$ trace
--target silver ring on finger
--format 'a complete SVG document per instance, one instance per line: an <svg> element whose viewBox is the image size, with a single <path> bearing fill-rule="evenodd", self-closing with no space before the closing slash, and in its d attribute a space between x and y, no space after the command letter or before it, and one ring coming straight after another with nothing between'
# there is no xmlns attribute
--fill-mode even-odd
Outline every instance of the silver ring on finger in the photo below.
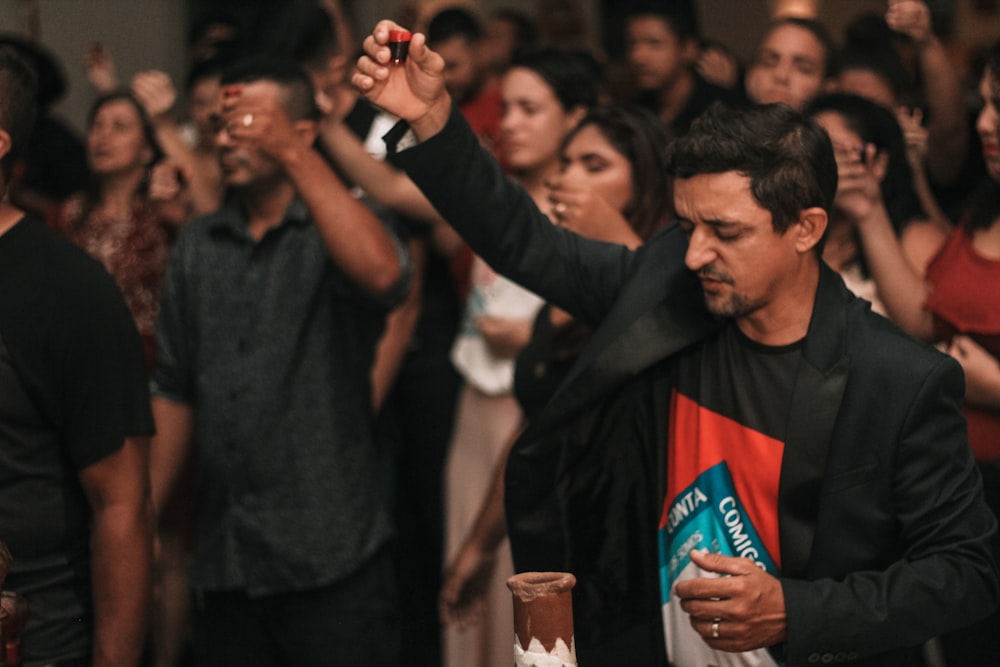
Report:
<svg viewBox="0 0 1000 667"><path fill-rule="evenodd" d="M722 619L717 619L712 622L711 628L711 634L712 638L719 638L719 626Z"/></svg>

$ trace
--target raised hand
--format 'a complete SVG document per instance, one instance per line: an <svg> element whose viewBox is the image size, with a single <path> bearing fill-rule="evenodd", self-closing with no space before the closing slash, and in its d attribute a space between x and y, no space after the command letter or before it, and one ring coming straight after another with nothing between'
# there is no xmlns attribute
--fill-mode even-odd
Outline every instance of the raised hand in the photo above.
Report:
<svg viewBox="0 0 1000 667"><path fill-rule="evenodd" d="M111 92L117 88L119 83L114 59L111 53L104 44L98 41L91 41L86 44L83 60L86 77L99 93Z"/></svg>
<svg viewBox="0 0 1000 667"><path fill-rule="evenodd" d="M303 143L295 124L289 118L281 104L278 96L268 84L258 82L250 84L227 86L223 92L222 112L227 133L232 140L251 143L280 162L286 154L302 147Z"/></svg>
<svg viewBox="0 0 1000 667"><path fill-rule="evenodd" d="M888 8L885 16L886 22L892 30L908 36L918 44L924 44L933 37L931 17L929 8L924 0L889 0Z"/></svg>
<svg viewBox="0 0 1000 667"><path fill-rule="evenodd" d="M177 97L176 90L169 75L165 72L154 70L138 72L132 79L131 88L133 94L151 119L156 120L168 116L176 101Z"/></svg>
<svg viewBox="0 0 1000 667"><path fill-rule="evenodd" d="M392 64L388 45L389 31L402 28L392 21L380 21L363 43L364 54L359 58L356 70L351 79L356 88L372 103L409 122L418 138L424 139L435 134L444 126L450 112L450 99L445 89L443 77L444 62L441 56L427 47L425 34L417 33L412 35L407 60L399 64Z"/></svg>
<svg viewBox="0 0 1000 667"><path fill-rule="evenodd" d="M587 184L563 174L552 181L549 185L552 216L557 224L586 237L599 240L618 243L631 247L637 247L642 241L619 211L598 194Z"/></svg>
<svg viewBox="0 0 1000 667"><path fill-rule="evenodd" d="M878 207L883 205L880 184L880 170L886 157L878 153L875 145L869 144L864 146L854 147L836 147L835 152L838 170L838 186L833 205L834 209L856 223L862 222Z"/></svg>

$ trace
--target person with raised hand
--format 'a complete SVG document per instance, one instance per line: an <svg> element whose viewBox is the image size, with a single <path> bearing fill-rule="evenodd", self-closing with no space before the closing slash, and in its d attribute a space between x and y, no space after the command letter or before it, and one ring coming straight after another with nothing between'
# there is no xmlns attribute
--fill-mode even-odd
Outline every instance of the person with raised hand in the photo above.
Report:
<svg viewBox="0 0 1000 667"><path fill-rule="evenodd" d="M1000 601L996 564L989 547L997 522L985 503L961 414L962 372L957 361L907 336L851 294L820 256L837 183L837 167L829 137L817 124L783 104L739 109L712 107L668 148L677 221L636 250L584 238L550 223L525 192L506 178L455 112L440 80L442 62L416 34L405 66L389 66L388 31L397 25L382 21L368 37L352 81L374 102L407 121L421 142L394 156L443 216L491 266L597 330L564 382L514 446L505 471L507 520L517 569L570 571L582 582L573 593L577 651L581 664L700 665L913 664L927 639L986 617Z"/></svg>

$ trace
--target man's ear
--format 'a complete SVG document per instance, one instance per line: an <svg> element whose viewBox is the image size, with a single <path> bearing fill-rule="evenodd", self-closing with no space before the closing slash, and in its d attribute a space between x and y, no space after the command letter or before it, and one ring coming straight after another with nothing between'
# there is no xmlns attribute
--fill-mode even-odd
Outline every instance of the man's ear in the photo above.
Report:
<svg viewBox="0 0 1000 667"><path fill-rule="evenodd" d="M802 254L811 252L823 237L828 225L828 213L820 207L811 207L800 212L799 220L794 227L794 233L796 234L795 245L797 251Z"/></svg>
<svg viewBox="0 0 1000 667"><path fill-rule="evenodd" d="M12 142L9 133L0 127L0 159L3 159L10 151L12 147Z"/></svg>
<svg viewBox="0 0 1000 667"><path fill-rule="evenodd" d="M303 120L294 121L293 126L297 135L302 138L305 143L312 145L315 141L318 135L319 130L317 122L312 120L303 119Z"/></svg>

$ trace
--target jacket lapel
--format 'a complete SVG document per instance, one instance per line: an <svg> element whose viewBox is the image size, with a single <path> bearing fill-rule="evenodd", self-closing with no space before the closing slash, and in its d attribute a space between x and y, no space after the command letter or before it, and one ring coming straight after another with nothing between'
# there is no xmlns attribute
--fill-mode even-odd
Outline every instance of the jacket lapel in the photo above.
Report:
<svg viewBox="0 0 1000 667"><path fill-rule="evenodd" d="M846 310L845 290L838 276L822 263L816 300L803 351L803 359L796 378L789 418L779 489L779 526L782 575L793 577L804 576L810 557L819 509L821 486L831 438L848 378L849 360L845 350Z"/></svg>
<svg viewBox="0 0 1000 667"><path fill-rule="evenodd" d="M669 242L660 245L653 256L644 258L634 277L627 283L613 309L608 313L554 396L525 434L526 438L545 431L605 395L616 386L683 348L703 338L725 322L707 313L698 280L684 265L682 254L687 242L678 234L673 234L681 244Z"/></svg>

